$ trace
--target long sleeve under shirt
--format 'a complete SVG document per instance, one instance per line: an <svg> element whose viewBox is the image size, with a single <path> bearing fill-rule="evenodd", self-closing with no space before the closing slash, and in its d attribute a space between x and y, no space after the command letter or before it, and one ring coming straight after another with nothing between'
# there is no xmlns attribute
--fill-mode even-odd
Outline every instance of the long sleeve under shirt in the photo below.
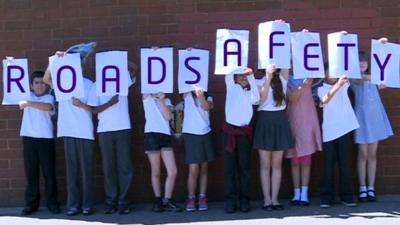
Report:
<svg viewBox="0 0 400 225"><path fill-rule="evenodd" d="M252 105L258 104L260 97L258 89L255 80L254 75L247 76L248 81L250 86L250 90L242 88L239 84L235 83L234 79L234 75L230 74L225 76L225 80L227 92L225 107L225 112L226 122L232 125L241 127L249 124L253 115L253 109Z"/></svg>

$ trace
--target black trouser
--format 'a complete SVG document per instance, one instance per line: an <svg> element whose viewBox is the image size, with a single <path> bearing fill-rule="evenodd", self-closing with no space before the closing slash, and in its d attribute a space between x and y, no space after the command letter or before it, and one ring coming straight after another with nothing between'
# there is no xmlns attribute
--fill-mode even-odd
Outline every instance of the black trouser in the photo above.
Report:
<svg viewBox="0 0 400 225"><path fill-rule="evenodd" d="M336 162L337 161L338 163L340 179L340 196L341 200L346 202L353 201L353 195L351 179L351 151L352 153L351 137L350 133L348 133L334 140L327 142L323 143L324 153L324 167L322 188L321 197L321 202L326 203L333 203L335 195L334 186L335 186L334 177Z"/></svg>
<svg viewBox="0 0 400 225"><path fill-rule="evenodd" d="M57 187L55 169L55 148L54 139L41 138L23 137L23 147L24 163L27 185L26 183L25 200L25 205L35 208L39 207L40 203L40 168L41 168L43 175L45 183L45 191L47 203L47 206L58 205Z"/></svg>
<svg viewBox="0 0 400 225"><path fill-rule="evenodd" d="M104 185L106 197L106 204L110 206L117 206L124 207L129 204L128 195L131 185L133 174L131 155L131 140L132 138L130 129L126 130L103 132L98 134L101 153L102 157L104 178Z"/></svg>
<svg viewBox="0 0 400 225"><path fill-rule="evenodd" d="M249 203L250 198L251 180L250 172L251 148L251 143L248 137L242 136L236 136L236 149L232 152L224 151L224 174L225 192L226 204L229 206L235 206L238 199L242 205L244 203ZM224 134L224 144L226 145L228 135Z"/></svg>

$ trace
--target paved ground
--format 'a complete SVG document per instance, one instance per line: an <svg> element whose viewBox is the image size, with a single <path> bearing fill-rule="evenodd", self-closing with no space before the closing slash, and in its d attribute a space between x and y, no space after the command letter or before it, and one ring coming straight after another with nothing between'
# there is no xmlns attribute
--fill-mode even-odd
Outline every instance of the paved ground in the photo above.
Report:
<svg viewBox="0 0 400 225"><path fill-rule="evenodd" d="M260 209L261 202L252 202L253 210L249 213L244 213L226 214L223 209L224 204L218 202L214 203L210 203L210 210L205 212L189 212L173 213L169 212L159 213L154 213L150 211L152 205L146 204L136 205L134 211L128 215L103 215L102 210L103 206L97 206L97 213L90 216L85 216L67 217L65 213L55 216L49 213L46 208L41 208L37 213L29 217L21 217L19 214L22 208L0 208L0 224L5 225L24 224L31 225L44 224L48 225L71 224L80 224L84 225L101 224L208 224L220 224L239 225L262 224L279 225L283 224L288 225L315 225L313 224L334 225L389 225L400 224L400 195L385 195L380 197L378 202L361 204L355 208L349 208L338 204L329 209L320 209L317 204L318 200L314 199L315 204L308 207L290 207L288 201L281 202L286 204L285 210L281 211L266 212Z"/></svg>

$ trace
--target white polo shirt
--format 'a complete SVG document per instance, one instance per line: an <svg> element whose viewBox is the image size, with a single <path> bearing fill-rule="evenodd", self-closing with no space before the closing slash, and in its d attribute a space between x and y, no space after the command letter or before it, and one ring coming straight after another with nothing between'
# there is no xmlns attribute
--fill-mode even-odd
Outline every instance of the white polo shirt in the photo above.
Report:
<svg viewBox="0 0 400 225"><path fill-rule="evenodd" d="M270 86L268 90L268 95L266 100L264 103L260 103L259 108L258 106L258 111L278 111L285 110L286 108L286 101L285 99L281 106L276 106L276 101L274 100L273 93L273 88ZM287 85L288 81L281 75L280 74L280 78L282 85L283 91L286 97L287 89ZM260 88L261 87L264 85L266 78L264 75L263 78L257 80L257 84Z"/></svg>
<svg viewBox="0 0 400 225"><path fill-rule="evenodd" d="M250 90L244 89L238 84L234 82L234 74L229 74L225 76L225 80L227 91L225 106L225 114L226 122L232 125L243 127L249 124L253 115L253 109L252 105L257 105L259 101L260 96L255 80L254 75L247 76L250 86Z"/></svg>
<svg viewBox="0 0 400 225"><path fill-rule="evenodd" d="M349 87L349 83L345 83L337 92L328 103L323 105L323 121L322 126L323 142L328 142L338 138L358 128L359 124L353 109L347 93ZM331 90L333 86L324 82L322 86L318 88L318 95L322 102L323 97Z"/></svg>
<svg viewBox="0 0 400 225"><path fill-rule="evenodd" d="M85 139L94 140L93 126L92 117L92 113L74 105L73 106L73 101L74 100L70 99L65 101L60 101L58 104L58 119L57 124L58 128L57 135L59 137L67 137L80 138ZM86 78L84 78L84 97L79 99L83 103L87 104L88 100L89 93L91 90L93 82Z"/></svg>
<svg viewBox="0 0 400 225"><path fill-rule="evenodd" d="M32 107L28 107L24 108L20 132L20 136L26 137L41 138L46 138L50 139L54 138L53 129L53 124L51 118L52 115L54 115L54 98L52 95L48 94L41 96L37 96L31 91L29 101L41 103L47 103L53 105L53 111L45 111L37 109Z"/></svg>
<svg viewBox="0 0 400 225"><path fill-rule="evenodd" d="M171 131L169 123L169 121L164 118L161 103L159 99L151 95L150 95L146 97L148 98L143 99L143 104L145 115L145 128L144 132L147 133L153 132L156 133L161 133L169 135L171 135ZM172 106L171 102L169 98L165 98L165 102L167 106Z"/></svg>
<svg viewBox="0 0 400 225"><path fill-rule="evenodd" d="M182 133L186 133L200 135L208 134L211 130L210 125L209 112L203 109L200 102L198 98L194 98L191 93L188 93L184 99L184 115ZM212 96L208 96L206 101L213 102Z"/></svg>

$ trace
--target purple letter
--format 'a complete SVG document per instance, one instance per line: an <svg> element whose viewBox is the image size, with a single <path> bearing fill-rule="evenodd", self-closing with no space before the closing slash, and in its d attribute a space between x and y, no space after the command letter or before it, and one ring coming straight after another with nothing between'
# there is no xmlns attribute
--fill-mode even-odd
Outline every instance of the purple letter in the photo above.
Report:
<svg viewBox="0 0 400 225"><path fill-rule="evenodd" d="M381 63L377 55L378 54L373 54L374 58L375 59L377 63L379 68L380 68L380 78L382 82L384 79L384 70L392 54L388 54L384 61L383 66Z"/></svg>
<svg viewBox="0 0 400 225"><path fill-rule="evenodd" d="M311 47L319 47L319 44L317 43L309 43L305 45L304 50L304 65L306 70L313 71L317 71L320 69L317 67L309 67L308 64L308 58L319 58L319 55L315 54L308 54L308 48Z"/></svg>
<svg viewBox="0 0 400 225"><path fill-rule="evenodd" d="M76 85L76 72L73 67L72 67L68 65L63 65L65 66L60 67L57 73L57 87L61 92L65 93L69 93L73 91L75 89ZM67 69L71 71L72 73L72 84L71 88L67 89L62 88L61 83L61 72L65 69Z"/></svg>
<svg viewBox="0 0 400 225"><path fill-rule="evenodd" d="M162 83L165 80L166 76L166 64L165 62L162 58L158 57L148 57L148 80L149 84L158 84ZM157 81L153 81L152 78L152 68L151 63L153 60L157 60L161 63L162 67L162 74L161 79Z"/></svg>
<svg viewBox="0 0 400 225"><path fill-rule="evenodd" d="M20 82L24 77L24 74L25 72L23 68L19 66L15 65L11 65L7 67L7 93L10 93L11 91L11 82L14 81L15 81L17 85L23 94L25 91L23 87ZM20 71L20 77L16 78L12 78L11 75L11 71L12 69L16 69Z"/></svg>
<svg viewBox="0 0 400 225"><path fill-rule="evenodd" d="M120 91L120 81L119 83L120 76L120 72L119 68L113 65L107 65L109 66L105 66L102 71L102 93L105 93L106 91L106 82L109 81L115 81L116 83L116 92L119 93ZM108 69L112 69L115 70L115 78L107 78L106 76L106 72Z"/></svg>
<svg viewBox="0 0 400 225"><path fill-rule="evenodd" d="M240 68L241 64L241 44L239 40L235 39L227 39L224 43L224 66L227 66L227 59L228 55L237 55L238 59L238 65ZM228 48L227 50L228 44L231 42L236 43L237 47L237 51L234 51L228 52Z"/></svg>
<svg viewBox="0 0 400 225"><path fill-rule="evenodd" d="M350 47L354 47L357 45L354 43L338 43L337 46L340 47L344 47L344 52L345 50L344 54L345 64L344 63L345 67L344 69L347 71L348 69L348 63L349 65L348 58L348 48Z"/></svg>
<svg viewBox="0 0 400 225"><path fill-rule="evenodd" d="M198 71L189 65L189 61L194 60L200 60L200 57L187 57L189 58L185 59L185 65L189 70L195 74L197 78L193 81L185 81L186 84L196 84L200 81L201 75Z"/></svg>
<svg viewBox="0 0 400 225"><path fill-rule="evenodd" d="M284 43L274 43L273 40L273 36L276 35L282 35L285 33L282 31L273 31L275 32L271 32L269 39L270 49L269 47L270 52L269 57L271 60L273 57L273 46L284 46Z"/></svg>

